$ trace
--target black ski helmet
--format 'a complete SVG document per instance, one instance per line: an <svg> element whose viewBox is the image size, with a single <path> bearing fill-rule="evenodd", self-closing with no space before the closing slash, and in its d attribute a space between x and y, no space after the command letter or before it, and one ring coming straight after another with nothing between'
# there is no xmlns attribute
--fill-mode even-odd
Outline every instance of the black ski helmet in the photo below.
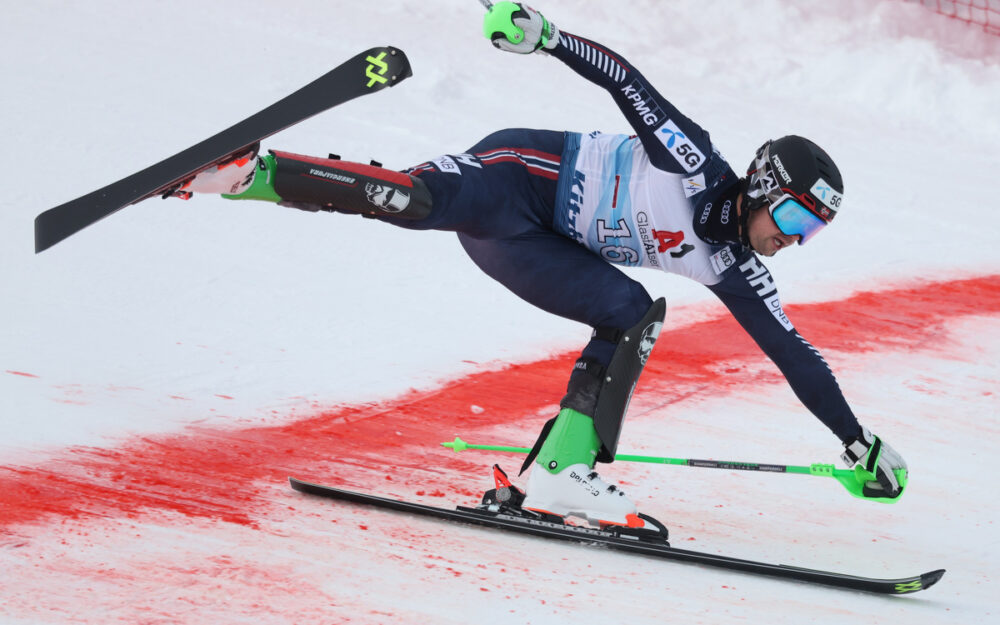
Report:
<svg viewBox="0 0 1000 625"><path fill-rule="evenodd" d="M839 170L834 162L824 150L810 140L793 134L774 140L768 141L758 149L755 158L748 167L744 203L753 211L769 204L772 209L789 196L826 224L831 222L841 207L844 191L843 181Z"/></svg>

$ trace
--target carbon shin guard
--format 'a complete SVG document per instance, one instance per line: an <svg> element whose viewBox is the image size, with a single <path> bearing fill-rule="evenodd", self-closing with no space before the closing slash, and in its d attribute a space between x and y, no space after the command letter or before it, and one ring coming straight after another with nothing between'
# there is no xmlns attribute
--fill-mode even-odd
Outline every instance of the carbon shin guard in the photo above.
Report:
<svg viewBox="0 0 1000 625"><path fill-rule="evenodd" d="M325 159L272 150L276 160L274 189L284 201L294 204L314 205L322 209L414 220L424 219L430 214L432 203L431 195L423 181L416 177L375 166L332 159Z"/></svg>
<svg viewBox="0 0 1000 625"><path fill-rule="evenodd" d="M560 405L593 417L594 425L601 442L601 448L597 457L597 462L613 462L624 417L638 380L662 327L666 309L665 299L656 300L638 323L624 332L617 332L617 345L611 360L606 368L593 361L581 359L577 362L568 386L568 391ZM595 336L599 336L603 329L596 329Z"/></svg>

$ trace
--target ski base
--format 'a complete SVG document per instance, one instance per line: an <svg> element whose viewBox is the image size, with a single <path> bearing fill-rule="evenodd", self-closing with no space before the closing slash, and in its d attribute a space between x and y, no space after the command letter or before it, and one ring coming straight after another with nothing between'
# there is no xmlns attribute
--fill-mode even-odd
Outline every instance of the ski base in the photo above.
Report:
<svg viewBox="0 0 1000 625"><path fill-rule="evenodd" d="M558 517L531 515L519 509L514 509L498 504L451 509L394 499L317 484L290 477L289 482L293 490L312 495L461 523L473 524L543 537L601 545L617 550L669 560L692 563L834 587L884 594L909 594L929 588L939 581L945 573L944 568L919 575L894 579L872 578L743 559L672 547L663 539L637 537L621 533L614 529L599 529L564 524Z"/></svg>
<svg viewBox="0 0 1000 625"><path fill-rule="evenodd" d="M389 46L368 49L355 56L297 91L225 130L168 158L95 191L40 213L35 220L35 252L39 253L100 220L128 206L150 198L162 195L205 168L218 164L244 152L252 145L282 130L355 98L393 86L413 74L409 62L402 50Z"/></svg>

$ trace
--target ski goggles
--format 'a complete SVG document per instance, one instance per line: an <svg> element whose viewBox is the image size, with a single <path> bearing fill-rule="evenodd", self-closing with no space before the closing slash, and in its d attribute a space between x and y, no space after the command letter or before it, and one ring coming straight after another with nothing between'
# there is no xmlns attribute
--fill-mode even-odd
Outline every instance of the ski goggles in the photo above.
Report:
<svg viewBox="0 0 1000 625"><path fill-rule="evenodd" d="M757 151L755 163L756 189L750 196L758 202L766 200L769 212L781 232L790 236L799 235L798 245L803 245L829 223L807 207L816 203L812 197L798 197L789 190L781 188L777 183L769 159L770 140Z"/></svg>
<svg viewBox="0 0 1000 625"><path fill-rule="evenodd" d="M769 211L778 228L786 235L800 235L798 244L803 245L828 224L816 215L790 194L784 194L779 198L772 200L768 197Z"/></svg>

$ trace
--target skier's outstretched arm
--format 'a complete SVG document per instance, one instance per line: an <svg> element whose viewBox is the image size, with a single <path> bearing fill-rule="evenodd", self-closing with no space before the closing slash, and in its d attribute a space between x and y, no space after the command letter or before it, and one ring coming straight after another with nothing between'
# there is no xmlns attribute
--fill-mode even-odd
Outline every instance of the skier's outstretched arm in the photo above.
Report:
<svg viewBox="0 0 1000 625"><path fill-rule="evenodd" d="M893 448L859 424L845 399L830 367L815 348L798 333L783 311L776 287L768 271L752 252L747 252L725 275L723 281L709 287L727 307L735 318L779 369L800 401L836 435L840 438L845 448L842 458L847 466L854 468L866 483L864 493L868 497L898 497L904 489L907 466L904 459ZM902 470L904 478L900 481L895 470Z"/></svg>
<svg viewBox="0 0 1000 625"><path fill-rule="evenodd" d="M712 149L709 134L683 114L654 88L644 76L619 54L593 41L562 31L530 7L510 2L501 2L492 6L484 21L484 33L499 49L524 54L540 51L556 57L582 76L607 90L641 141L653 165L664 170L679 173L694 173L707 161Z"/></svg>

